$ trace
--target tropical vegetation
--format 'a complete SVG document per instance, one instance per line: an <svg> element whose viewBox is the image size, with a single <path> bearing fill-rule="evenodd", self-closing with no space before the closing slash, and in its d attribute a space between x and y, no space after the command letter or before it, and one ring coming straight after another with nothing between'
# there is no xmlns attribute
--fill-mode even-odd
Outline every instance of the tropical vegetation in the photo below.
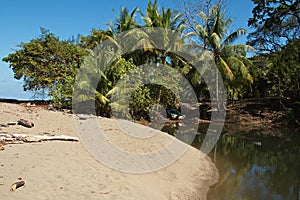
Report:
<svg viewBox="0 0 300 200"><path fill-rule="evenodd" d="M26 43L20 44L20 48L3 59L12 68L15 78L24 80L24 90L46 93L51 100L60 108L65 107L71 107L74 88L83 91L75 98L80 101L95 101L96 113L103 116L111 116L113 110L117 110L122 116L126 108L123 101L112 101L112 94L120 89L118 83L122 80L130 80L128 73L141 73L139 66L146 64L165 65L177 71L187 79L194 90L199 101L209 99L208 88L202 76L193 65L171 50L175 48L180 49L191 43L201 46L204 52L212 53L214 61L222 77L215 77L224 81L227 97L233 101L244 98L266 98L271 97L300 101L300 76L299 29L300 25L299 14L299 1L295 0L284 1L280 0L270 0L264 1L252 0L255 5L252 16L247 24L256 31L248 34L246 28L231 29L232 19L226 17L226 13L222 1L201 0L201 5L195 9L189 6L194 4L185 4L181 13L170 8L160 8L157 1L149 1L145 11L135 8L131 11L126 8L122 7L114 20L108 24L106 30L98 29L92 29L90 35L80 36L79 40L61 40L48 30L41 29L41 35ZM148 112L154 105L161 104L164 108L173 107L181 101L170 89L161 84L138 85L138 87L128 88L130 92L129 104L130 110L129 114L136 119L149 119ZM170 35L161 35L157 42L161 41L164 45L164 49L156 48L160 45L148 39L153 34L144 30L153 27L168 31L175 38L176 44L167 40ZM237 44L237 39L244 34L248 36L248 44ZM173 76L165 76L162 81L168 81L175 84ZM76 74L85 71L85 77L77 77L81 81L76 81ZM214 89L218 97L219 90L217 83ZM140 39L133 44L134 37ZM282 108L288 110L283 101ZM128 46L134 50L128 52ZM122 43L119 39L122 34ZM126 38L128 42L124 45Z"/></svg>

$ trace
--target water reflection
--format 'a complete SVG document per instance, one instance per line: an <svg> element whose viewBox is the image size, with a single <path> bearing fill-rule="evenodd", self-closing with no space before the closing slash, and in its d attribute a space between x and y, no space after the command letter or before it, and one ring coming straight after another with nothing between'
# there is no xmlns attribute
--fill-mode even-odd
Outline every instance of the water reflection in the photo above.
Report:
<svg viewBox="0 0 300 200"><path fill-rule="evenodd" d="M196 127L194 126L190 126L183 123L178 122L176 123L169 123L165 125L162 129L163 132L166 132L184 142L191 145L195 139L196 137L197 130L192 129L189 127Z"/></svg>
<svg viewBox="0 0 300 200"><path fill-rule="evenodd" d="M208 195L208 199L219 200L224 199L272 199L277 200L296 199L300 199L300 142L299 133L290 133L288 137L281 138L257 136L259 133L252 132L251 136L242 132L238 134L230 135L229 128L226 134L221 136L215 148L211 151L209 155L215 163L219 171L220 175L219 182L211 188ZM164 127L163 131L170 133L179 139L199 149L206 135L201 133L195 136L188 133L188 131L182 132L176 132L178 124L170 126Z"/></svg>

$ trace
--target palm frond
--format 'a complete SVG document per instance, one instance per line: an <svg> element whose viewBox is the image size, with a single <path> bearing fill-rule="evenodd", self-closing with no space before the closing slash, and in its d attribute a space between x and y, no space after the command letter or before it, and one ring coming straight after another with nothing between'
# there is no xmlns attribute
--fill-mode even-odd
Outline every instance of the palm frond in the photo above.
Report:
<svg viewBox="0 0 300 200"><path fill-rule="evenodd" d="M119 87L115 87L113 88L107 92L105 96L108 98L109 97L110 97L115 93L119 92L120 90L120 88Z"/></svg>
<svg viewBox="0 0 300 200"><path fill-rule="evenodd" d="M243 28L241 28L233 32L228 36L227 37L223 42L224 45L232 44L235 40L236 42L236 39L242 35L246 35L247 34L247 30Z"/></svg>
<svg viewBox="0 0 300 200"><path fill-rule="evenodd" d="M225 73L224 75L230 79L232 81L234 79L234 75L231 70L229 66L222 57L219 57L218 60L219 60L221 65L222 65L222 69L225 69Z"/></svg>
<svg viewBox="0 0 300 200"><path fill-rule="evenodd" d="M223 51L228 53L231 54L236 54L238 56L246 56L247 52L250 52L255 50L252 46L244 44L230 45L225 45L224 47L224 43L222 43L223 49Z"/></svg>
<svg viewBox="0 0 300 200"><path fill-rule="evenodd" d="M208 37L208 33L206 31L201 25L197 24L196 27L199 35L201 39L205 39L205 41Z"/></svg>
<svg viewBox="0 0 300 200"><path fill-rule="evenodd" d="M201 11L196 15L199 17L204 21L207 21L208 19L206 14L202 11Z"/></svg>
<svg viewBox="0 0 300 200"><path fill-rule="evenodd" d="M96 91L95 90L95 95L97 100L99 100L99 102L103 104L107 104L110 100L102 94L100 92Z"/></svg>
<svg viewBox="0 0 300 200"><path fill-rule="evenodd" d="M227 59L231 61L231 63L232 63L236 65L239 71L239 73L242 75L239 77L242 77L248 81L252 84L253 82L253 78L250 73L247 66L245 64L242 59L240 59L236 57L231 57Z"/></svg>

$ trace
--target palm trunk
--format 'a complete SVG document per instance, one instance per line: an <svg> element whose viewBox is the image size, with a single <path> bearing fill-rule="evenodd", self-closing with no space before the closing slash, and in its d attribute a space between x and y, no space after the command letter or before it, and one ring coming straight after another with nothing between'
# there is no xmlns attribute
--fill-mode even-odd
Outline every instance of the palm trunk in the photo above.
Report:
<svg viewBox="0 0 300 200"><path fill-rule="evenodd" d="M233 89L232 96L232 104L234 104L235 91L234 87Z"/></svg>
<svg viewBox="0 0 300 200"><path fill-rule="evenodd" d="M220 109L219 96L219 92L218 81L219 83L218 70L216 66L216 100L218 112Z"/></svg>

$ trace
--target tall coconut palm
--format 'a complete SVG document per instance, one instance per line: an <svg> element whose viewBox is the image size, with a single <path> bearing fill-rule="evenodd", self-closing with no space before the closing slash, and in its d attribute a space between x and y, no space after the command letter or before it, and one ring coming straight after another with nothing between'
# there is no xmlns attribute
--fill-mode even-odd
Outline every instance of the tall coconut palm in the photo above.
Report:
<svg viewBox="0 0 300 200"><path fill-rule="evenodd" d="M194 33L202 43L203 48L207 50L212 51L214 55L215 62L223 78L225 85L229 91L230 89L233 90L241 88L240 86L247 86L250 88L253 81L252 77L248 69L251 65L251 63L246 57L246 53L250 50L254 50L251 46L243 44L239 44L237 45L233 44L239 36L246 34L246 29L241 28L234 31L228 34L228 29L232 22L232 19L226 19L222 11L220 6L215 6L210 10L209 14L205 14L201 11L199 15L205 23L203 24L196 24L195 31ZM216 93L217 101L219 101L218 96L218 85L216 83ZM216 82L218 83L218 79L217 72L216 75Z"/></svg>
<svg viewBox="0 0 300 200"><path fill-rule="evenodd" d="M149 0L148 3L145 14L141 13L143 21L144 21L146 27L157 27L162 28L179 31L183 28L184 21L182 18L183 15L177 12L173 11L169 8L168 9L162 8L160 11L157 5L157 0L154 1L153 3Z"/></svg>
<svg viewBox="0 0 300 200"><path fill-rule="evenodd" d="M101 30L93 29L90 36L81 37L81 47L86 48L93 49L85 61L81 68L84 72L78 83L77 87L80 89L81 93L77 95L77 100L80 101L92 100L95 96L97 111L102 115L110 115L110 97L113 91L117 89L115 85L117 81L125 72L134 67L134 64L129 60L125 60L119 52L122 52L124 43L119 41L117 35L122 32L128 31L139 26L135 19L135 14L138 8L135 8L130 14L127 8L122 7L120 11L120 15L117 15L115 21L108 25L107 30Z"/></svg>
<svg viewBox="0 0 300 200"><path fill-rule="evenodd" d="M135 55L138 58L145 58L142 62L151 64L154 63L158 63L171 66L179 59L174 53L183 44L183 40L181 38L182 34L185 29L183 15L169 8L158 8L157 0L151 1L149 0L145 12L139 11L142 17L144 23L143 27L145 31L145 37L141 37L136 44L136 46L140 46L142 50ZM166 94L166 88L161 87L157 87L157 85L150 85L146 86L149 87L153 93L157 92L157 94ZM174 102L168 97L170 101L163 105L166 106L174 106L176 102ZM161 95L157 95L156 98L155 103L161 103ZM169 84L173 82L170 80ZM139 65L141 63L135 63ZM171 76L167 78L171 78Z"/></svg>
<svg viewBox="0 0 300 200"><path fill-rule="evenodd" d="M165 65L169 52L168 50L174 49L174 44L175 46L174 40L179 41L178 38L183 32L185 29L183 15L179 13L168 8L167 9L163 8L159 9L157 4L157 0L154 1L153 3L149 0L145 13L140 12L142 16L144 23L144 27L160 28L153 31L160 33L160 37L156 38L153 44L153 47L160 46L154 43L159 43L164 45L164 50L160 50L156 49L156 51L152 52L155 56L154 62L159 62ZM162 38L162 29L166 29L165 34Z"/></svg>
<svg viewBox="0 0 300 200"><path fill-rule="evenodd" d="M136 21L135 15L138 10L139 10L137 7L132 10L130 14L128 10L126 7L121 7L119 16L118 14L116 17L114 24L107 24L109 25L109 29L115 34L118 34L125 31L131 30L131 29L139 27L138 23Z"/></svg>

